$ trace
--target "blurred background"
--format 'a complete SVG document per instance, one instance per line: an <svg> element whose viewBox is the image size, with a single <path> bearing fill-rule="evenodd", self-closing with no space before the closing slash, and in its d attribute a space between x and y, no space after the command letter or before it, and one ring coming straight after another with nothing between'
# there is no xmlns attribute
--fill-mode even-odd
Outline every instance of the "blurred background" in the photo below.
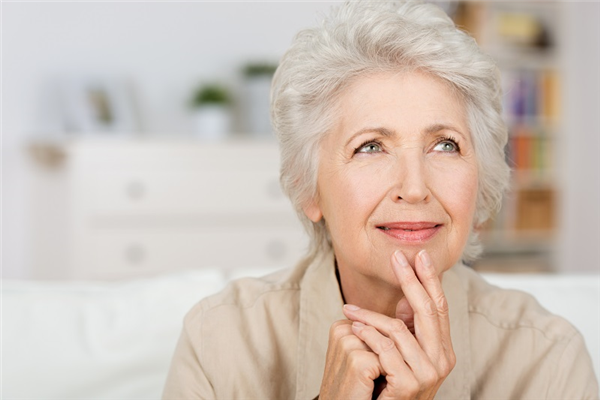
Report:
<svg viewBox="0 0 600 400"><path fill-rule="evenodd" d="M106 2L8 2L2 4L2 274L3 278L45 279L116 279L212 265L231 270L242 266L267 268L293 266L306 249L307 240L288 202L278 188L278 148L269 126L268 96L270 80L277 63L299 30L315 24L334 3L324 2ZM600 156L600 4L592 2L534 2L470 2L438 3L497 60L503 74L505 113L511 135L506 155L514 171L511 190L498 217L482 231L487 253L473 267L485 271L516 272L559 272L596 271L600 269Z"/></svg>

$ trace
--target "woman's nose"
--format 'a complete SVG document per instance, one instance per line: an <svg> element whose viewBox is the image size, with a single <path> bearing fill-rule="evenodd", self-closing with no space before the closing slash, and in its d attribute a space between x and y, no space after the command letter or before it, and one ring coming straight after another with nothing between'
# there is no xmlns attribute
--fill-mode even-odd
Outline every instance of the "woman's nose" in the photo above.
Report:
<svg viewBox="0 0 600 400"><path fill-rule="evenodd" d="M394 187L392 194L394 201L404 201L408 203L413 204L429 200L430 192L427 181L424 155L420 152L417 154L403 154L399 155L397 165L395 166Z"/></svg>

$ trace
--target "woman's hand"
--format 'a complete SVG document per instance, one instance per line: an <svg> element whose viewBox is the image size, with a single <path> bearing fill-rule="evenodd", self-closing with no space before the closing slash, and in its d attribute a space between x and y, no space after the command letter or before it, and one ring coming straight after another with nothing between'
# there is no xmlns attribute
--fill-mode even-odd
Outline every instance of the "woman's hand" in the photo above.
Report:
<svg viewBox="0 0 600 400"><path fill-rule="evenodd" d="M371 399L375 388L374 381L383 373L378 357L353 331L353 322L348 320L336 321L330 328L328 348L326 358L325 371L318 400L333 399Z"/></svg>
<svg viewBox="0 0 600 400"><path fill-rule="evenodd" d="M337 321L331 328L324 376L319 399L334 398L344 398L369 399L380 391L379 399L432 399L446 377L455 365L455 355L452 348L447 304L438 275L424 250L416 258L415 273L401 252L396 252L392 258L392 267L405 296L396 307L396 319L381 314L349 305L344 306L344 312L350 321ZM380 375L386 377L383 387L376 388L376 382ZM411 328L414 323L414 336ZM414 315L411 319L411 309Z"/></svg>

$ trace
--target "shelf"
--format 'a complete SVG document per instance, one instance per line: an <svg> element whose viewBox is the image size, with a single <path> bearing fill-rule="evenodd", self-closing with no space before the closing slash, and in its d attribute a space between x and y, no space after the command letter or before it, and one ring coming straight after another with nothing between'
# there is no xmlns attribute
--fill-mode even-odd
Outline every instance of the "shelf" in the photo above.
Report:
<svg viewBox="0 0 600 400"><path fill-rule="evenodd" d="M517 69L536 70L557 69L561 67L557 59L556 51L541 50L530 47L504 47L498 48L485 49L488 53L496 62L501 69ZM505 54L510 50L512 54Z"/></svg>
<svg viewBox="0 0 600 400"><path fill-rule="evenodd" d="M502 115L509 129L509 133L511 137L519 136L536 137L551 137L555 136L560 127L560 119L557 117L546 117L538 115L516 117L512 115Z"/></svg>
<svg viewBox="0 0 600 400"><path fill-rule="evenodd" d="M484 244L484 254L487 256L496 256L500 254L524 255L529 254L546 254L552 252L554 245L554 241L553 232L537 230L539 231L506 231L483 232L481 236L482 241Z"/></svg>
<svg viewBox="0 0 600 400"><path fill-rule="evenodd" d="M517 169L512 171L512 190L517 191L524 188L537 188L554 189L558 186L556 180L556 174L551 170L521 170Z"/></svg>
<svg viewBox="0 0 600 400"><path fill-rule="evenodd" d="M555 155L555 146L561 135L563 107L561 93L560 7L555 4L542 3L492 2L464 2L459 20L463 26L470 28L473 35L484 50L497 62L502 78L503 102L503 116L509 131L509 138L506 149L506 158L512 170L509 192L505 195L501 211L495 220L488 222L480 237L484 246L484 256L474 264L474 268L483 271L512 272L531 272L552 271L556 246L555 239L557 235L557 200L561 194Z"/></svg>
<svg viewBox="0 0 600 400"><path fill-rule="evenodd" d="M528 273L547 273L555 271L555 267L550 257L546 256L517 256L490 257L486 257L476 261L472 266L473 269L480 272L493 273Z"/></svg>

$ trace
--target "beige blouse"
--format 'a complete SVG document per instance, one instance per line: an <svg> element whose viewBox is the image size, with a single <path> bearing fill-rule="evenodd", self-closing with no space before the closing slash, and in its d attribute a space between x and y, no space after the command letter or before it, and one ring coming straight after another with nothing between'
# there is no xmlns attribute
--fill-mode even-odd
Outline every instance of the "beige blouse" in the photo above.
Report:
<svg viewBox="0 0 600 400"><path fill-rule="evenodd" d="M293 269L276 273L260 279L243 279L233 282L224 291L200 301L186 316L182 333L175 352L162 399L314 399L318 394L324 369L329 327L334 321L345 318L341 311L343 303L335 274L333 255L328 253L304 260ZM582 336L567 321L546 311L530 295L517 291L500 289L487 283L473 270L458 264L443 275L443 287L449 303L452 341L457 358L456 366L443 383L435 399L599 399L598 384Z"/></svg>

